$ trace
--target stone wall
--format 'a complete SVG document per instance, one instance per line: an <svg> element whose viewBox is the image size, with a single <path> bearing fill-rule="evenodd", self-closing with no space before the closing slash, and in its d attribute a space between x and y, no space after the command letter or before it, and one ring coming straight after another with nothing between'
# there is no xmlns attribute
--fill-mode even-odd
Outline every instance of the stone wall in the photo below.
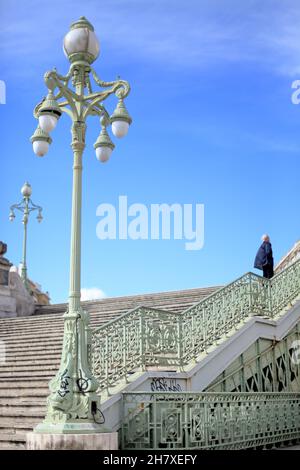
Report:
<svg viewBox="0 0 300 470"><path fill-rule="evenodd" d="M18 273L11 267L10 270L6 270L7 275L1 275L0 292L0 318L32 315L35 310L35 303L33 298L26 289ZM6 271L3 268L3 259L0 258L0 272Z"/></svg>
<svg viewBox="0 0 300 470"><path fill-rule="evenodd" d="M290 265L299 259L300 259L300 239L292 248L279 262L275 268L275 272L276 274L280 272L288 266Z"/></svg>
<svg viewBox="0 0 300 470"><path fill-rule="evenodd" d="M17 271L17 268L13 267L9 260L3 256L7 250L7 245L0 241L0 318L14 317L18 316L33 315L35 308L35 303L33 298L26 289Z"/></svg>

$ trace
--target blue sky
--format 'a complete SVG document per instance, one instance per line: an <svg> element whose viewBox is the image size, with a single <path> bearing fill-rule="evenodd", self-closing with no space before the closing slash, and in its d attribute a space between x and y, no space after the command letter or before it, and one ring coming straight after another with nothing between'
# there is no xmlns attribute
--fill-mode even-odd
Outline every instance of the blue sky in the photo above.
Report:
<svg viewBox="0 0 300 470"><path fill-rule="evenodd" d="M68 69L68 63L62 51L62 40L72 22L83 14L92 22L101 45L101 55L94 65L101 78L108 81L119 75L130 82L132 90L126 104L134 122L127 137L117 141L110 162L103 166L96 160L93 145L99 133L98 118L88 120L87 145L84 157L83 212L82 288L99 288L108 296L181 289L227 283L250 269L263 232L271 235L276 262L299 238L300 107L291 103L292 81L300 78L300 4L295 1L246 0L242 1L167 0L39 1L0 0L1 28L0 36L1 80L5 81L7 89L6 104L0 105L1 135L0 238L10 246L7 255L16 265L21 259L22 230L19 216L12 225L8 220L9 206L20 199L20 188L26 179L33 187L32 200L44 207L44 222L39 226L34 218L30 221L28 247L29 276L49 291L53 302L66 301L68 292L72 157L70 145L70 120L64 115L53 133L53 142L47 155L39 159L33 153L29 139L37 124L31 112L46 92L42 74L55 66L63 75ZM119 195L128 195L128 203L201 203L205 205L205 244L201 251L186 251L181 240L99 240L96 236L96 208L101 202L117 204ZM112 112L116 102L113 97L106 104Z"/></svg>

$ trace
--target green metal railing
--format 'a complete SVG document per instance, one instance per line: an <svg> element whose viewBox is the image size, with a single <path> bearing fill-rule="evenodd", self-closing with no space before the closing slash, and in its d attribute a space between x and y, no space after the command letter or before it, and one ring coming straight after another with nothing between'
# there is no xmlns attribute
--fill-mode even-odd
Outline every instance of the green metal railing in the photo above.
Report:
<svg viewBox="0 0 300 470"><path fill-rule="evenodd" d="M93 373L99 382L99 390L107 390L128 379L132 373L143 370L150 366L160 366L170 370L177 370L196 360L198 356L212 345L217 344L219 340L231 334L253 315L262 315L274 318L300 294L300 259L269 280L252 273L248 273L209 296L180 314L141 306L102 326L92 331L90 346L90 360Z"/></svg>
<svg viewBox="0 0 300 470"><path fill-rule="evenodd" d="M248 348L244 351L232 362L228 366L215 380L208 385L204 392L250 392L254 393L261 392L300 392L300 356L298 359L298 351L300 347L300 320L280 341L275 341L270 338L259 338Z"/></svg>
<svg viewBox="0 0 300 470"><path fill-rule="evenodd" d="M121 436L121 443L122 449L201 449L205 450L253 448L288 441L298 440L300 436L300 393L164 393L156 392L150 393L123 393L123 414Z"/></svg>

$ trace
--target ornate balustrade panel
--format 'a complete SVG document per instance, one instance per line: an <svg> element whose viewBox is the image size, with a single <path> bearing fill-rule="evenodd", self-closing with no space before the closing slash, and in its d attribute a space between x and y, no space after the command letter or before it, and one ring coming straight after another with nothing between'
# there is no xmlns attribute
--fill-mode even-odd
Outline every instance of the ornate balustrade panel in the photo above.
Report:
<svg viewBox="0 0 300 470"><path fill-rule="evenodd" d="M149 366L154 365L159 366L180 365L180 354L179 345L181 341L181 333L180 329L181 325L181 315L153 309L143 308L143 335L144 343L143 347L144 363L145 366Z"/></svg>
<svg viewBox="0 0 300 470"><path fill-rule="evenodd" d="M252 273L248 273L249 281L250 306L251 313L258 314L262 314L267 316L271 316L272 312L272 303L270 285L270 281L264 278L258 276Z"/></svg>
<svg viewBox="0 0 300 470"><path fill-rule="evenodd" d="M278 314L281 310L287 306L289 302L295 299L300 292L300 259L293 264L289 266L282 271L273 278L270 282L270 286L272 302L272 315L274 316Z"/></svg>
<svg viewBox="0 0 300 470"><path fill-rule="evenodd" d="M151 393L123 393L122 449L240 449L257 447L300 438L300 393L166 393L155 392Z"/></svg>
<svg viewBox="0 0 300 470"><path fill-rule="evenodd" d="M270 304L270 297L269 282L251 272L242 277L201 301L201 302L184 312L183 316L182 331L182 345L183 363L187 363L191 360L196 358L200 353L216 342L248 317L253 313L269 312Z"/></svg>
<svg viewBox="0 0 300 470"><path fill-rule="evenodd" d="M171 365L180 366L180 356L178 347L180 331L179 326L181 315L144 307L140 307L97 329L92 331L91 360L92 370L99 383L99 390L108 389L115 386L121 381L127 379L129 375L137 370L141 370L147 365Z"/></svg>
<svg viewBox="0 0 300 470"><path fill-rule="evenodd" d="M196 359L202 352L235 329L250 316L256 314L274 317L295 298L300 294L300 259L277 275L270 281L252 273L248 273L230 284L204 299L181 314L167 312L153 308L140 307L97 329L92 332L91 357L92 369L100 384L100 389L113 387L120 381L125 379L136 370L141 370L148 366L181 367Z"/></svg>
<svg viewBox="0 0 300 470"><path fill-rule="evenodd" d="M141 337L142 333L141 320L141 308L122 316L118 319L108 323L100 328L93 330L92 337L92 370L99 383L100 390L109 388L115 385L121 380L126 379L129 373L142 366L142 355L141 346L142 342Z"/></svg>

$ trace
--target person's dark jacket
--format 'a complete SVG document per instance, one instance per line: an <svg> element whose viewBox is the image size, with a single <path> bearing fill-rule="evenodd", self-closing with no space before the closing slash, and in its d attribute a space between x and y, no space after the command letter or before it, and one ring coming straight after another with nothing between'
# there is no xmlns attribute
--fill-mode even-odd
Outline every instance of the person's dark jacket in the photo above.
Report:
<svg viewBox="0 0 300 470"><path fill-rule="evenodd" d="M263 270L263 267L267 265L273 267L274 262L273 259L272 246L270 242L268 242L264 241L260 247L256 255L254 263L254 267L257 269Z"/></svg>

